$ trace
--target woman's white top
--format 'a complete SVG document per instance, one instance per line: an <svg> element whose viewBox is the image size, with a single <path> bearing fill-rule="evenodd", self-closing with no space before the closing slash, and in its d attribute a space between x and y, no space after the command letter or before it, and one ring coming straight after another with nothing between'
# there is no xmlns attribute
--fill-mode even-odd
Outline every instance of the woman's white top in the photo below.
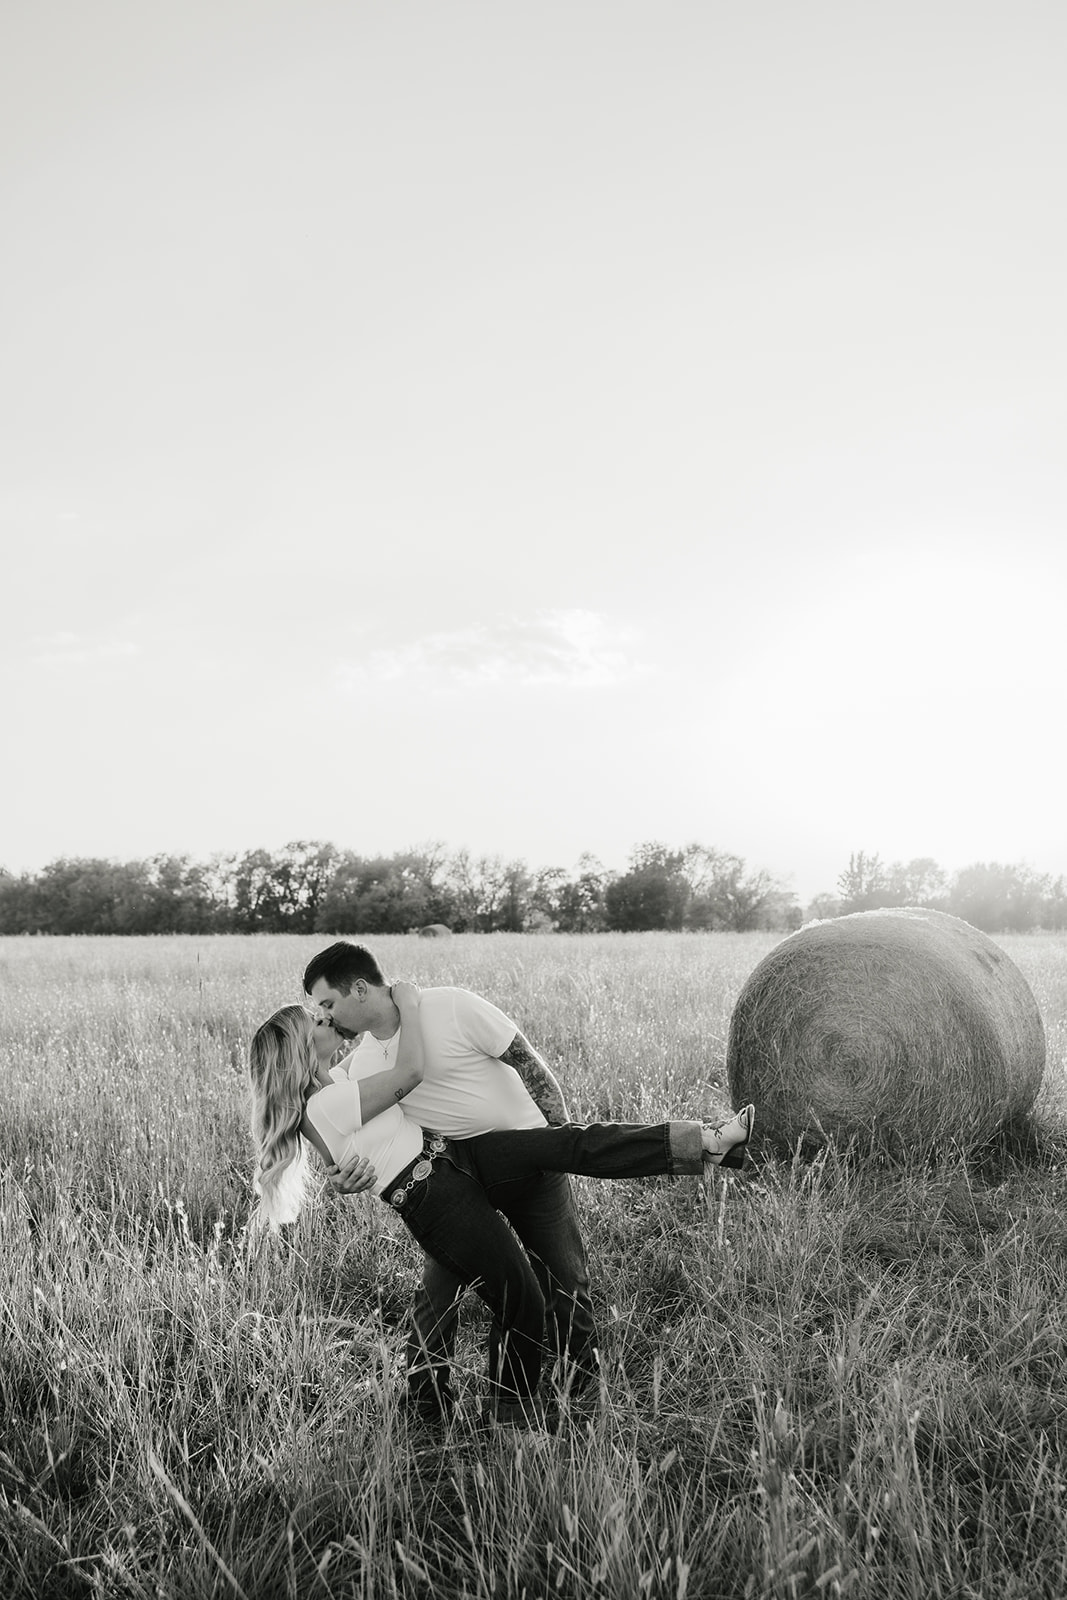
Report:
<svg viewBox="0 0 1067 1600"><path fill-rule="evenodd" d="M325 1142L336 1164L342 1164L358 1153L373 1164L377 1175L373 1192L379 1196L398 1174L422 1153L424 1142L423 1128L395 1104L363 1124L359 1086L359 1078L372 1076L381 1070L381 1060L369 1061L361 1068L353 1054L340 1066L331 1069L332 1083L311 1095L306 1102L305 1114Z"/></svg>

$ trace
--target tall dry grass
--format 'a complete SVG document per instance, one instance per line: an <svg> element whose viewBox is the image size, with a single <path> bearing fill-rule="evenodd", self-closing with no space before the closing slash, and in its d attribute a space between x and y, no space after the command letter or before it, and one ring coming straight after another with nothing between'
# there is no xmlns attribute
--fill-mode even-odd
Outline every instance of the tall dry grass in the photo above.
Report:
<svg viewBox="0 0 1067 1600"><path fill-rule="evenodd" d="M833 1149L809 1166L784 1161L737 1180L578 1184L602 1332L602 1391L568 1410L556 1434L498 1434L480 1427L482 1313L475 1301L465 1314L460 1353L462 1415L444 1435L411 1425L398 1410L398 1343L419 1264L414 1246L380 1203L322 1197L283 1254L247 1248L249 1152L244 1131L244 1047L258 1019L294 994L313 940L0 941L0 1250L0 1594L44 1596L742 1596L1059 1597L1067 1592L1067 1167L1067 940L1004 941L1036 991L1049 1031L1049 1070L1032 1147L967 1168L949 1154L934 1168L864 1165ZM509 1012L557 1067L578 1118L716 1115L725 1108L724 1047L734 996L772 940L762 936L496 937L374 941L394 973L477 988Z"/></svg>

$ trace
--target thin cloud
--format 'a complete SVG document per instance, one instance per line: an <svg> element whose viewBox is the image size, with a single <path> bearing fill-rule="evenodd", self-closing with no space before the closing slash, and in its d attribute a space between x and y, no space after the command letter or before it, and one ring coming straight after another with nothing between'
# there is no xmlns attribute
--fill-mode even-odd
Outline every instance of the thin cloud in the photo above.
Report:
<svg viewBox="0 0 1067 1600"><path fill-rule="evenodd" d="M31 649L30 660L38 666L78 667L132 657L138 653L138 647L130 641L118 639L96 639L75 633L66 631L36 638Z"/></svg>
<svg viewBox="0 0 1067 1600"><path fill-rule="evenodd" d="M425 680L429 687L446 687L609 688L647 675L650 669L636 660L628 647L633 636L629 630L613 628L597 613L578 609L541 612L526 618L512 618L459 630L431 634L400 649L373 651L361 660L343 662L337 671L342 688L359 689L372 685Z"/></svg>

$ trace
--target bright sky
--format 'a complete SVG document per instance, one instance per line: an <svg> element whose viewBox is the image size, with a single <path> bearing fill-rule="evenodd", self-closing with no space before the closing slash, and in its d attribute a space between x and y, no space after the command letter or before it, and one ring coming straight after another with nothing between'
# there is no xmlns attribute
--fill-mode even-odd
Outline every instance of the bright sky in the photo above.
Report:
<svg viewBox="0 0 1067 1600"><path fill-rule="evenodd" d="M1063 202L1067 9L1055 0L751 0L160 0L47 0L5 6L0 26L0 523L4 553L4 779L0 789L0 864L25 871L62 854L210 853L311 837L375 854L430 840L572 869L585 849L619 869L638 841L713 844L788 879L802 899L832 887L852 850L935 858L947 869L994 857L1067 873L1064 628L1067 587L1067 209Z"/></svg>

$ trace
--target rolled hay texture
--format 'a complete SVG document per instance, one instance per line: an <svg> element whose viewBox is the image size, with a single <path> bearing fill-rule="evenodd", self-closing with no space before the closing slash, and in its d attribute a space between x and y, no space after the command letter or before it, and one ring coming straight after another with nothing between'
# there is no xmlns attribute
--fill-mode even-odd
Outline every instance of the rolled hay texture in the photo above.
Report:
<svg viewBox="0 0 1067 1600"><path fill-rule="evenodd" d="M1020 970L990 938L961 919L918 907L863 912L807 925L783 941L760 962L744 985L731 1018L726 1066L734 1106L756 1102L758 1144L814 1149L831 1137L897 1153L926 1151L947 1144L973 1148L1031 1109L1039 1089L1045 1062L1045 1033L1036 1000Z"/></svg>

